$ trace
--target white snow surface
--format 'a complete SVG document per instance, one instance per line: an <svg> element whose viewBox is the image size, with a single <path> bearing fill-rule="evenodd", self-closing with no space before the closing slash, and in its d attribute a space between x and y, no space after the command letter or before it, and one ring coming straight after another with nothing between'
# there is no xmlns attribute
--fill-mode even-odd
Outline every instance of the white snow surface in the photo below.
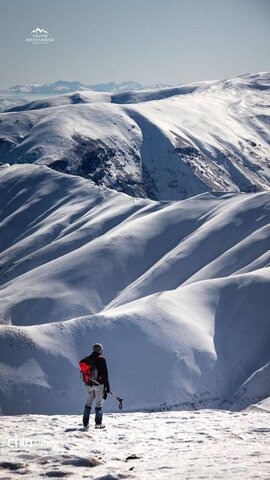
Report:
<svg viewBox="0 0 270 480"><path fill-rule="evenodd" d="M0 163L35 163L48 165L58 170L83 176L92 180L98 185L109 187L136 197L151 198L155 200L179 200L209 191L232 192L270 191L269 103L270 73L244 75L223 81L200 82L172 87L142 91L108 92L79 91L51 97L16 106L10 112L0 113Z"/></svg>
<svg viewBox="0 0 270 480"><path fill-rule="evenodd" d="M30 415L0 418L1 434L0 447L0 479L11 479L21 476L27 480L42 478L59 478L107 480L133 479L154 480L169 480L173 479L196 480L269 479L269 414L261 411L234 413L223 411L203 410L195 412L164 412L154 413L110 414L106 415L106 430L94 430L92 422L88 432L81 427L81 417L61 415L56 416Z"/></svg>
<svg viewBox="0 0 270 480"><path fill-rule="evenodd" d="M189 410L213 407L241 410L270 396L270 299L269 236L270 194L266 192L251 194L203 194L182 201L160 202L137 198L96 186L89 180L61 173L40 165L8 165L0 168L0 251L0 404L2 414L46 413L79 414L84 403L84 388L79 377L78 361L90 351L93 343L97 341L104 343L112 390L124 397L125 411ZM108 412L116 409L112 396L105 402Z"/></svg>

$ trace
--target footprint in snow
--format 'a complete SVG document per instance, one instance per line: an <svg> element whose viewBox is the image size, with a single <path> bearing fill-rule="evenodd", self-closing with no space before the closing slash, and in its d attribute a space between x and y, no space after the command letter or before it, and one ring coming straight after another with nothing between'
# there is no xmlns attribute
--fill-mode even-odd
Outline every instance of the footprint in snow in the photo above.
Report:
<svg viewBox="0 0 270 480"><path fill-rule="evenodd" d="M53 471L49 471L44 474L45 477L56 478L61 478L66 477L72 474L71 473L71 472L56 471L52 470Z"/></svg>
<svg viewBox="0 0 270 480"><path fill-rule="evenodd" d="M66 460L62 461L62 465L70 465L80 467L93 467L104 464L105 463L103 460L96 457L88 457L90 458L82 457L71 457Z"/></svg>
<svg viewBox="0 0 270 480"><path fill-rule="evenodd" d="M88 431L83 427L80 427L76 428L68 428L63 431L67 433L68 432L82 431L86 432L84 431Z"/></svg>
<svg viewBox="0 0 270 480"><path fill-rule="evenodd" d="M15 462L0 462L0 468L11 470L18 470L26 467L27 465L23 463Z"/></svg>
<svg viewBox="0 0 270 480"><path fill-rule="evenodd" d="M265 428L261 427L263 428L255 428L250 431L253 433L268 433L270 432L270 428Z"/></svg>

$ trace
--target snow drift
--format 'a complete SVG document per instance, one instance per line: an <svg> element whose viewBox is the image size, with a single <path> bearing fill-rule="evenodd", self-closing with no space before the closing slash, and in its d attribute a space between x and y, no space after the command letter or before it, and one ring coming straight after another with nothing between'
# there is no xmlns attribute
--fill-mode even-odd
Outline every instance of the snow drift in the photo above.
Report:
<svg viewBox="0 0 270 480"><path fill-rule="evenodd" d="M259 402L270 395L269 369L270 307L269 231L270 197L268 193L215 195L208 193L179 202L159 202L132 197L103 188L79 177L60 173L43 166L23 165L0 168L1 207L0 218L1 237L0 316L2 324L0 329L1 381L0 403L3 413L79 413L84 400L83 388L78 372L78 361L97 340L104 343L106 357L109 363L112 388L124 396L126 409L186 409L210 406L237 409ZM111 410L114 406L111 398L106 406Z"/></svg>

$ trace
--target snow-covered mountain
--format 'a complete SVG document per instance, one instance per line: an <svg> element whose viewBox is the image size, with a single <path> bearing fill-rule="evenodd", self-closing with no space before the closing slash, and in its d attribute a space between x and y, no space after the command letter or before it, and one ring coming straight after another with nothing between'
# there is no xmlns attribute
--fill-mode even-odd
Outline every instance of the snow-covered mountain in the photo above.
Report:
<svg viewBox="0 0 270 480"><path fill-rule="evenodd" d="M69 93L77 91L85 91L89 90L107 92L131 90L140 90L152 88L160 88L167 87L170 85L161 84L149 86L146 87L139 83L134 81L126 81L119 83L114 82L102 83L87 85L77 81L66 81L60 80L60 81L41 84L39 83L35 83L16 85L5 90L0 93L7 95L55 95L63 93Z"/></svg>
<svg viewBox="0 0 270 480"><path fill-rule="evenodd" d="M112 389L124 396L126 409L184 409L204 407L243 408L270 396L270 316L269 220L270 216L270 194L266 192L251 194L215 194L207 193L177 202L160 202L134 197L96 186L89 180L58 172L41 165L14 165L0 168L0 230L0 284L0 362L0 402L2 413L80 413L84 395L78 371L78 360L89 351L94 340L103 342L109 366ZM106 407L113 408L111 398Z"/></svg>
<svg viewBox="0 0 270 480"><path fill-rule="evenodd" d="M59 81L43 84L33 83L29 84L17 85L4 90L0 90L0 112L19 106L36 99L42 99L47 96L51 96L82 91L113 92L133 90L139 90L168 87L171 85L163 84L159 84L146 86L134 81L127 81L119 83L112 82L89 85L87 85L77 81Z"/></svg>
<svg viewBox="0 0 270 480"><path fill-rule="evenodd" d="M230 192L245 192L270 191L269 103L270 73L239 76L225 81L202 82L163 89L109 93L82 91L47 98L20 105L0 115L0 161L12 163L29 163L44 164L58 170L79 175L92 180L98 185L104 186L136 196L162 200L178 200L209 191Z"/></svg>

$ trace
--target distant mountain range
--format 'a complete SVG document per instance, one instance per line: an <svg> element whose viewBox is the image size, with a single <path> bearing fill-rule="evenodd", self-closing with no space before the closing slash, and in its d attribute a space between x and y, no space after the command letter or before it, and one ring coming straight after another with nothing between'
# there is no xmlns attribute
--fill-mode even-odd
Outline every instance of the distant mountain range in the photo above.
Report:
<svg viewBox="0 0 270 480"><path fill-rule="evenodd" d="M97 184L138 197L150 198L156 200L178 200L209 191L220 192L249 192L270 191L270 157L269 106L270 74L245 75L222 81L201 82L151 90L136 90L105 92L78 90L81 84L73 83L76 92L50 96L14 106L0 116L0 158L2 163L33 163L44 164L64 173L79 175L93 181ZM53 88L64 88L63 82L56 82Z"/></svg>
<svg viewBox="0 0 270 480"><path fill-rule="evenodd" d="M78 81L57 81L55 82L41 84L35 83L30 84L16 85L6 90L0 91L0 95L21 95L25 94L30 95L54 95L64 93L70 93L76 91L82 91L89 90L107 92L111 92L129 90L140 90L154 88L162 88L170 85L161 84L146 86L134 81L127 81L120 83L113 82L89 85L83 84Z"/></svg>

